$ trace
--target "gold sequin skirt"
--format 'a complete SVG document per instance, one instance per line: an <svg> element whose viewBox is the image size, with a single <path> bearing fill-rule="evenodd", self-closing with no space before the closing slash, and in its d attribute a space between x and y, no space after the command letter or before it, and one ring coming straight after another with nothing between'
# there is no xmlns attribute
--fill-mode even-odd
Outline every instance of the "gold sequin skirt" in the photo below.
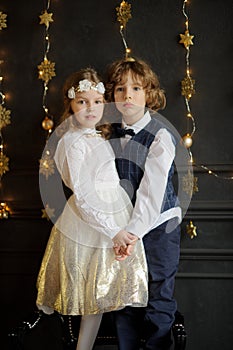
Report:
<svg viewBox="0 0 233 350"><path fill-rule="evenodd" d="M129 305L137 307L146 306L148 298L147 283L147 267L144 249L142 242L138 241L135 247L133 254L124 261L117 261L112 248L98 248L86 246L76 242L64 235L54 226L51 232L50 236L42 262L37 281L37 287L38 291L36 304L43 311L43 307L50 308L64 315L76 315L95 314L117 310Z"/></svg>

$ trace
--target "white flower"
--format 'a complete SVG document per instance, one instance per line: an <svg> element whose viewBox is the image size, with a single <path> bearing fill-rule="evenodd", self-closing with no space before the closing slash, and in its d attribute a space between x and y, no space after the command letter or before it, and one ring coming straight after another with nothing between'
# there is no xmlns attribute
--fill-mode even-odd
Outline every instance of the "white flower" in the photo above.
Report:
<svg viewBox="0 0 233 350"><path fill-rule="evenodd" d="M100 94L104 94L105 90L104 84L101 82L100 82L96 85L96 89Z"/></svg>
<svg viewBox="0 0 233 350"><path fill-rule="evenodd" d="M92 84L89 80L85 79L83 81L82 79L79 83L79 87L78 91L82 92L83 91L89 91L91 88Z"/></svg>
<svg viewBox="0 0 233 350"><path fill-rule="evenodd" d="M79 81L78 85L76 88L72 87L68 90L68 96L70 99L74 99L76 95L77 92L86 92L92 90L94 90L101 94L104 94L105 90L104 84L101 82L100 82L97 84L94 83L89 81L88 79L84 79L84 80Z"/></svg>
<svg viewBox="0 0 233 350"><path fill-rule="evenodd" d="M68 91L68 96L70 99L74 99L76 94L75 95L75 91L74 87L71 87Z"/></svg>

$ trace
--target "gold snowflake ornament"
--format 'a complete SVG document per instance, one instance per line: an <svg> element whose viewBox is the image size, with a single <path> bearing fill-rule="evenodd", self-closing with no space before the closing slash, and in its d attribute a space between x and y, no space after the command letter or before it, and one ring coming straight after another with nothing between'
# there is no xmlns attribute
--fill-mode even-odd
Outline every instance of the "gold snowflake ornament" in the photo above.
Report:
<svg viewBox="0 0 233 350"><path fill-rule="evenodd" d="M119 7L116 8L117 16L117 20L124 29L126 25L127 21L132 18L131 13L131 4L129 4L125 1L122 1Z"/></svg>
<svg viewBox="0 0 233 350"><path fill-rule="evenodd" d="M10 213L10 209L6 202L1 202L0 205L0 219L8 219Z"/></svg>
<svg viewBox="0 0 233 350"><path fill-rule="evenodd" d="M2 29L7 27L6 21L7 15L1 12L0 13L0 30L2 30Z"/></svg>
<svg viewBox="0 0 233 350"><path fill-rule="evenodd" d="M44 60L39 66L38 64L39 76L38 78L41 79L47 83L55 76L56 76L55 71L55 63L50 61L46 59L44 59Z"/></svg>
<svg viewBox="0 0 233 350"><path fill-rule="evenodd" d="M181 40L178 42L184 45L186 49L189 48L190 45L193 45L193 41L192 40L194 37L194 35L190 35L189 31L187 30L186 29L185 34L180 34L180 36Z"/></svg>
<svg viewBox="0 0 233 350"><path fill-rule="evenodd" d="M46 9L43 14L39 16L41 20L40 23L40 24L44 24L48 30L49 26L49 25L52 21L53 23L52 15L53 17L53 13L48 13Z"/></svg>
<svg viewBox="0 0 233 350"><path fill-rule="evenodd" d="M195 93L195 80L190 77L191 76L187 76L182 80L181 85L181 94L187 98L189 100Z"/></svg>
<svg viewBox="0 0 233 350"><path fill-rule="evenodd" d="M193 176L193 175L189 169L187 173L182 179L182 184L184 192L186 192L191 198L194 193L198 192L198 186L197 184L198 178Z"/></svg>
<svg viewBox="0 0 233 350"><path fill-rule="evenodd" d="M48 179L48 177L53 174L54 174L55 171L54 160L49 157L50 156L45 155L44 157L39 160L40 164L40 166L39 173L44 175L46 178L47 181Z"/></svg>
<svg viewBox="0 0 233 350"><path fill-rule="evenodd" d="M2 153L0 153L0 176L1 176L8 171L9 171L9 158Z"/></svg>
<svg viewBox="0 0 233 350"><path fill-rule="evenodd" d="M8 110L1 105L0 106L0 130L7 125L8 125L11 123L10 116L11 112L12 111Z"/></svg>

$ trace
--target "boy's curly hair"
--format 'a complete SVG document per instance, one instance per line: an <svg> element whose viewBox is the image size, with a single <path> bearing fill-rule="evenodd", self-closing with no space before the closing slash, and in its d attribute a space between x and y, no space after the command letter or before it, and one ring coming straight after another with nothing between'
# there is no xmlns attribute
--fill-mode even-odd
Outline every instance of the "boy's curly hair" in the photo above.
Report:
<svg viewBox="0 0 233 350"><path fill-rule="evenodd" d="M163 89L161 89L159 80L156 74L146 62L142 60L136 59L138 60L129 61L122 59L114 62L108 67L106 79L105 84L106 91L105 96L107 102L114 102L114 90L116 85L124 83L124 79L129 71L131 72L136 82L139 78L143 86L146 91L146 107L156 111L160 109L164 109L166 105L166 99L165 94Z"/></svg>

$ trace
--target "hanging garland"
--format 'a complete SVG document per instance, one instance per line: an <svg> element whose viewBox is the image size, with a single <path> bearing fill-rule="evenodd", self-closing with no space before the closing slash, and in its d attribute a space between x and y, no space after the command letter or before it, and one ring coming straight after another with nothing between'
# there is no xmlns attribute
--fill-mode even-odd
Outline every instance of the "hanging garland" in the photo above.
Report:
<svg viewBox="0 0 233 350"><path fill-rule="evenodd" d="M196 125L195 120L191 111L190 102L191 99L195 93L195 80L191 77L190 62L190 46L194 45L193 41L194 35L191 35L189 31L189 18L187 13L186 6L187 0L184 0L182 10L182 12L185 18L185 30L184 34L180 34L180 39L179 43L184 45L186 52L185 58L186 66L186 75L181 82L181 94L184 98L186 108L187 126L187 133L182 137L184 146L186 147L189 153L190 157L190 163L193 164L193 158L191 150L191 147L193 143L193 136L196 130ZM191 175L190 171L183 177L183 190L191 196L198 191L198 178ZM186 226L186 231L189 236L192 239L197 236L196 228L191 219ZM191 126L189 125L191 120Z"/></svg>
<svg viewBox="0 0 233 350"><path fill-rule="evenodd" d="M183 44L186 50L186 54L185 58L186 64L186 74L185 78L181 81L181 94L184 98L187 112L186 114L187 118L187 133L183 137L183 142L185 146L188 150L190 157L190 161L194 167L199 168L205 171L209 175L211 175L217 178L228 180L233 180L233 176L221 176L219 175L208 167L202 164L196 164L194 161L193 156L191 151L191 147L193 143L193 136L196 130L196 126L194 118L191 112L190 103L191 99L195 93L195 80L192 78L190 68L190 47L195 44L193 42L194 35L191 35L189 31L189 19L186 6L188 0L184 0L182 10L182 12L185 18L185 30L184 34L180 34L180 39L179 43ZM198 177L194 177L192 181L188 174L183 180L183 186L185 191L191 195L198 191L197 178ZM197 237L196 227L190 219L190 223L186 226L187 232L191 238ZM190 121L192 122L191 131L190 130Z"/></svg>
<svg viewBox="0 0 233 350"><path fill-rule="evenodd" d="M48 132L47 139L52 131L54 125L53 118L50 114L48 106L46 105L46 101L48 90L48 86L49 82L52 78L56 76L55 71L55 63L50 61L48 58L48 56L50 49L50 38L49 29L50 25L53 21L52 17L54 13L49 13L50 0L47 1L47 6L43 13L39 16L40 18L40 24L45 26L45 30L44 43L45 43L44 58L42 62L38 66L39 76L37 77L44 82L43 85L44 88L42 102L42 106L45 114L45 118L43 119L42 124L43 129Z"/></svg>
<svg viewBox="0 0 233 350"><path fill-rule="evenodd" d="M182 10L182 12L185 18L185 33L180 35L180 39L179 43L184 44L186 51L186 77L182 80L181 85L181 93L184 97L187 111L187 120L192 122L192 132L188 131L183 137L183 141L185 146L188 150L190 155L190 159L193 164L196 168L200 168L207 172L208 174L218 178L229 180L233 180L233 176L221 176L206 166L201 164L197 164L194 162L191 150L191 147L193 143L193 136L196 130L195 120L194 119L190 109L190 100L195 93L195 80L191 78L190 65L190 46L195 44L193 42L194 35L191 35L189 31L189 18L187 12L186 3L187 5L188 0L184 0ZM195 184L193 193L198 191L197 183L195 187Z"/></svg>
<svg viewBox="0 0 233 350"><path fill-rule="evenodd" d="M49 31L50 25L53 21L53 14L50 10L50 0L48 0L46 8L40 16L40 24L45 26L44 43L45 48L43 61L38 65L38 79L41 79L43 82L43 90L42 107L44 111L45 116L42 122L42 127L47 133L45 151L42 158L39 160L40 166L39 172L48 180L49 176L53 175L55 171L55 166L53 158L51 156L49 149L46 149L47 143L54 126L53 116L49 113L49 109L47 105L47 98L49 87L49 83L52 78L56 76L55 69L55 62L50 61L48 57L50 50L50 35ZM53 212L53 209L50 209L48 203L45 209L42 209L42 218L48 218L48 212L51 211Z"/></svg>
<svg viewBox="0 0 233 350"><path fill-rule="evenodd" d="M5 108L5 100L6 96L2 90L3 77L1 71L1 67L4 62L3 60L0 60L0 179L1 197L3 196L2 191L2 177L8 170L9 172L9 159L6 155L4 151L4 142L3 138L2 129L8 125L11 124L11 111ZM3 198L0 198L1 202L0 203L0 219L6 219L9 217L10 209L6 202L1 199ZM2 28L7 28L7 15L2 12L0 12L0 30L4 29Z"/></svg>
<svg viewBox="0 0 233 350"><path fill-rule="evenodd" d="M192 130L187 132L183 137L183 142L185 146L188 150L190 155L190 160L192 164L193 160L192 154L190 149L193 143L192 138L196 130L195 120L191 112L190 103L191 98L195 93L195 80L191 77L190 64L190 46L193 45L193 41L194 35L190 35L189 30L189 19L186 10L186 6L187 0L184 0L182 11L185 18L185 33L180 35L180 39L179 43L183 44L186 50L186 54L185 58L186 64L186 75L181 82L181 95L184 96L185 104L186 105L187 129L189 129L190 125L189 121L191 120L192 124Z"/></svg>

